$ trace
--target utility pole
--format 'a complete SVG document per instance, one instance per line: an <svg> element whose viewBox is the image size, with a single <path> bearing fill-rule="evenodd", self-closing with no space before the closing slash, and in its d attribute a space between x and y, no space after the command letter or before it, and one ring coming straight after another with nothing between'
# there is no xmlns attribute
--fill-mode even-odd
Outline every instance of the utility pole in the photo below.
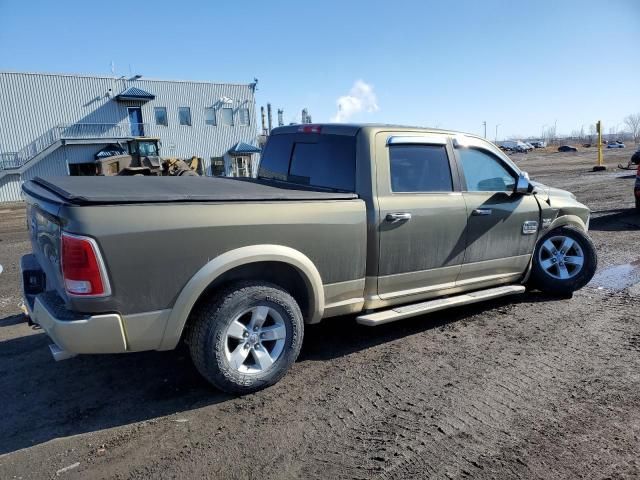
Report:
<svg viewBox="0 0 640 480"><path fill-rule="evenodd" d="M486 140L486 126L487 122L485 121L483 121L484 131L484 137Z"/></svg>
<svg viewBox="0 0 640 480"><path fill-rule="evenodd" d="M497 142L498 132L498 128L500 125L501 124L496 124L495 129L495 138L494 142Z"/></svg>

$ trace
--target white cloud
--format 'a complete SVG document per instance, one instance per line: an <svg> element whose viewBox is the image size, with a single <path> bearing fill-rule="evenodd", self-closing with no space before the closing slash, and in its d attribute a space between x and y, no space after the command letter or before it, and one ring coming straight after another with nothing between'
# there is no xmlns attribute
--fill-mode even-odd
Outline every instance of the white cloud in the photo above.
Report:
<svg viewBox="0 0 640 480"><path fill-rule="evenodd" d="M337 113L332 117L331 121L340 123L348 121L354 115L361 112L374 112L380 109L377 104L377 98L372 85L368 84L362 80L357 80L353 85L348 95L341 96L337 100Z"/></svg>

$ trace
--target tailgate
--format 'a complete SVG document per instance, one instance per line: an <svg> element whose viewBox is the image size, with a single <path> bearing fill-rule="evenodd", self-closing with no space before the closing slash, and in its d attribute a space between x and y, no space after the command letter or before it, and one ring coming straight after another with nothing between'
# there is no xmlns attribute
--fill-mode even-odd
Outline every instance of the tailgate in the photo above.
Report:
<svg viewBox="0 0 640 480"><path fill-rule="evenodd" d="M54 196L38 196L33 189L24 188L26 200L26 216L28 232L33 253L45 275L46 283L46 290L55 290L62 298L66 298L63 286L61 270L61 240L62 220L57 216L61 206L64 202Z"/></svg>

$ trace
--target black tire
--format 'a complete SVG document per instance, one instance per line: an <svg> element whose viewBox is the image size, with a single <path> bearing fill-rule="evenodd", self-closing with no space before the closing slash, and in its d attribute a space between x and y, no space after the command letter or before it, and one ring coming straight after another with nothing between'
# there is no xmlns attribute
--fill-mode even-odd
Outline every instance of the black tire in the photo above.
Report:
<svg viewBox="0 0 640 480"><path fill-rule="evenodd" d="M278 286L265 282L246 282L236 284L224 290L211 301L200 305L193 314L186 338L192 359L197 369L204 378L220 390L234 394L245 394L254 392L273 385L281 379L298 357L302 344L304 327L303 316L297 303L293 297ZM227 335L228 328L237 318L240 324L252 316L250 312L238 319L242 313L260 307L270 308L266 323L272 318L278 318L279 326L286 330L286 336L278 358L262 372L243 372L233 366L228 357L232 348L245 348L249 350L246 362L255 362L254 368L261 369L252 347L247 346L250 340L235 340ZM259 340L255 347L257 356L259 350L268 351L270 342L275 345L276 341ZM238 341L237 345L229 347L231 341ZM253 368L243 363L240 368Z"/></svg>
<svg viewBox="0 0 640 480"><path fill-rule="evenodd" d="M531 285L541 291L549 294L561 296L569 296L575 291L585 286L592 278L595 273L597 266L597 256L594 244L588 235L579 228L571 226L562 226L547 233L540 238L535 248L531 275L530 280ZM583 254L583 263L580 269L569 278L563 279L557 278L545 270L541 264L541 250L546 241L554 237L562 237L560 236L568 237L575 241L579 246Z"/></svg>
<svg viewBox="0 0 640 480"><path fill-rule="evenodd" d="M640 212L640 198L636 198L635 201L636 210L639 214Z"/></svg>

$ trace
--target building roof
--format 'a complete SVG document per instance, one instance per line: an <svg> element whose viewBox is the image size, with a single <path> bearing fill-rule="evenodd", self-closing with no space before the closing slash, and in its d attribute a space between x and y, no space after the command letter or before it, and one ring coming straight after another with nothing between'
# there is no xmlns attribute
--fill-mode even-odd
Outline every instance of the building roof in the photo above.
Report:
<svg viewBox="0 0 640 480"><path fill-rule="evenodd" d="M155 99L155 95L152 94L144 90L134 87L130 87L115 97L118 100L137 100L146 101Z"/></svg>
<svg viewBox="0 0 640 480"><path fill-rule="evenodd" d="M66 77L104 79L115 81L118 80L125 80L125 76L118 77L114 75L110 76L104 75L76 73L63 73L49 72L27 71L0 70L0 75L6 74L11 75L24 75L43 76ZM254 83L224 82L215 82L203 80L187 79L174 79L152 78L145 76L138 79L139 81L148 82L188 83L216 85L227 85L249 87L254 86Z"/></svg>
<svg viewBox="0 0 640 480"><path fill-rule="evenodd" d="M229 151L229 153L234 154L241 154L260 153L261 149L257 147L247 143L243 142L239 142L233 146Z"/></svg>

